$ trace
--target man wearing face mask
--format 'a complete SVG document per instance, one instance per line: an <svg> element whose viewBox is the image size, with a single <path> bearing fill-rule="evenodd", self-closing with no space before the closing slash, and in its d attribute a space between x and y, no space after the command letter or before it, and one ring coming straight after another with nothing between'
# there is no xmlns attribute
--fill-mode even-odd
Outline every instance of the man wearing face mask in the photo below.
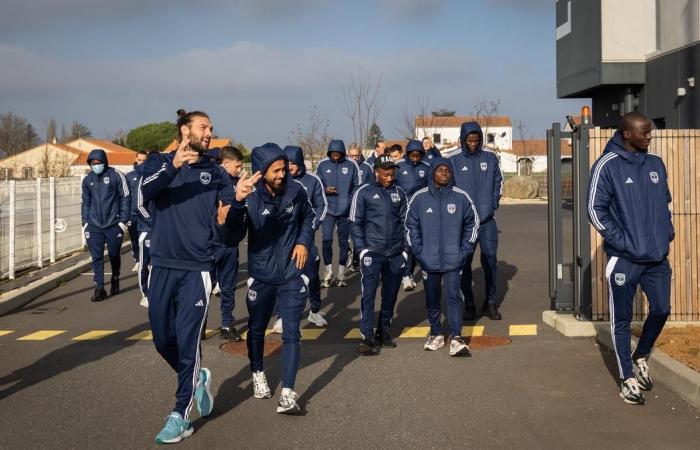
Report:
<svg viewBox="0 0 700 450"><path fill-rule="evenodd" d="M130 215L130 197L128 184L125 175L119 170L109 167L106 152L101 149L94 149L89 153L87 161L92 171L83 179L82 186L81 219L86 240L92 259L93 279L96 286L91 300L95 302L101 301L107 298L107 294L104 288L104 249L106 244L112 270L110 294L116 296L119 292L119 278L121 263L121 245Z"/></svg>

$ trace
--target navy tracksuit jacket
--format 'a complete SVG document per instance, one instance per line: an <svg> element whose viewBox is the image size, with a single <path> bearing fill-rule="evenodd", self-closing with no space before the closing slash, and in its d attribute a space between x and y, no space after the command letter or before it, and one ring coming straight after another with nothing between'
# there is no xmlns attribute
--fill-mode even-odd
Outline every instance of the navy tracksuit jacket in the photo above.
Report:
<svg viewBox="0 0 700 450"><path fill-rule="evenodd" d="M376 180L360 187L353 196L350 216L352 237L355 249L359 251L359 258L362 286L360 330L363 336L371 338L374 327L374 310L376 290L381 279L382 285L382 298L377 330L378 334L389 333L392 317L401 280L407 261L407 248L404 237L403 221L408 200L405 191L395 184L387 188L383 187Z"/></svg>
<svg viewBox="0 0 700 450"><path fill-rule="evenodd" d="M481 221L478 241L481 251L481 265L484 271L485 278L486 302L496 304L497 261L498 231L494 215L495 211L498 207L503 186L503 179L498 160L496 154L483 148L483 133L478 123L474 122L462 123L460 135L461 152L449 158L451 163L455 185L469 194L476 208ZM474 297L471 289L472 279L472 272L471 267L472 259L471 255L465 263L462 273L461 287L465 301L465 305L474 307ZM478 133L480 140L478 148L474 153L469 152L465 142L467 135L473 132Z"/></svg>
<svg viewBox="0 0 700 450"><path fill-rule="evenodd" d="M220 235L215 235L214 246L215 269L212 273L214 278L211 285L215 286L218 282L220 290L220 300L221 326L225 328L232 327L235 320L233 313L235 306L235 291L239 265L239 242L235 239L227 236L224 240ZM230 183L233 189L238 182L239 178L227 174ZM209 155L213 154L210 150Z"/></svg>
<svg viewBox="0 0 700 450"><path fill-rule="evenodd" d="M121 266L121 245L130 213L130 197L128 184L123 172L109 167L105 150L95 149L89 153L87 161L98 160L104 164L104 169L100 176L91 171L83 180L82 185L81 208L81 219L86 240L92 260L93 279L97 288L104 288L104 249L106 244L111 265L112 273L112 280L118 280Z"/></svg>
<svg viewBox="0 0 700 450"><path fill-rule="evenodd" d="M633 303L637 285L641 285L649 301L649 314L644 324L636 352L636 357L646 357L650 352L670 313L670 294L671 270L667 258L670 243L675 236L671 213L668 206L671 201L671 196L667 181L667 172L661 157L643 152L630 152L625 149L620 131L617 131L592 169L588 194L588 213L590 222L604 238L604 249L609 258L606 273L609 290L609 304L611 325L620 379L634 378L630 344L630 324L633 312Z"/></svg>
<svg viewBox="0 0 700 450"><path fill-rule="evenodd" d="M138 237L139 273L139 287L143 296L147 297L148 291L148 281L151 263L150 256L150 244L151 216L149 202L144 202L141 190L141 185L143 177L144 164L136 166L134 171L137 177L136 194L135 199L132 195L132 218L135 213L136 220L135 221L136 228L135 233Z"/></svg>
<svg viewBox="0 0 700 450"><path fill-rule="evenodd" d="M437 148L433 146L433 147L426 151L423 157L423 161L429 164L431 164L431 163L434 158L440 158L441 154Z"/></svg>
<svg viewBox="0 0 700 450"><path fill-rule="evenodd" d="M360 174L360 185L366 184L376 179L374 175L374 169L372 165L360 154L360 159L358 163L357 163L359 168Z"/></svg>
<svg viewBox="0 0 700 450"><path fill-rule="evenodd" d="M354 161L346 158L346 150L342 140L332 140L329 144L327 153L329 157L322 160L317 167L316 172L323 184L324 189L328 187L334 187L338 190L336 195L327 195L328 211L322 225L322 245L323 261L326 266L332 264L332 254L333 232L337 224L339 247L339 259L340 265L344 265L349 252L349 223L348 218L352 196L361 183L359 166ZM340 152L343 156L337 161L331 160L329 155L333 152Z"/></svg>
<svg viewBox="0 0 700 450"><path fill-rule="evenodd" d="M132 247L131 254L138 263L139 260L139 246L138 239L139 237L137 223L137 204L138 200L137 198L140 175L136 169L138 165L134 164L134 169L125 175L129 189L130 195L130 215L127 223L129 235Z"/></svg>
<svg viewBox="0 0 700 450"><path fill-rule="evenodd" d="M308 279L304 272L296 267L296 263L291 257L295 246L301 244L309 250L309 259L313 260L315 256L313 241L315 215L303 186L295 182L287 172L283 193L273 196L266 190L264 178L260 180L254 192L247 197L245 203L234 201L226 221L225 228L229 232L248 234L248 268L249 272L247 300L249 315L247 345L252 372L262 371L265 332L276 302L279 302L279 311L283 322L282 387L293 389L298 368L301 332L299 326L306 301L308 288ZM253 173L259 171L264 174L272 163L279 160L289 161L284 152L277 144L269 143L253 149L251 155Z"/></svg>
<svg viewBox="0 0 700 450"><path fill-rule="evenodd" d="M228 179L228 174L209 157L203 154L195 165L186 163L178 169L173 166L174 152L167 154L151 154L144 164L141 194L144 202L149 203L152 223L150 252L152 267L148 291L150 324L156 349L178 375L175 411L188 420L201 365L201 352L200 339L206 318L212 286L210 274L214 267L214 229L211 222L216 219L218 203L230 204L233 198L233 189Z"/></svg>
<svg viewBox="0 0 700 450"><path fill-rule="evenodd" d="M448 186L438 189L433 180L433 174L437 167L443 165L450 166L448 160L441 158L433 158L428 187L418 190L410 200L405 222L408 243L423 269L428 316L431 326L431 335L441 334L440 313L441 282L443 282L446 294L447 317L451 337L461 336L462 312L463 303L460 293L460 271L474 251L479 231L479 216L469 194L453 185L452 178Z"/></svg>

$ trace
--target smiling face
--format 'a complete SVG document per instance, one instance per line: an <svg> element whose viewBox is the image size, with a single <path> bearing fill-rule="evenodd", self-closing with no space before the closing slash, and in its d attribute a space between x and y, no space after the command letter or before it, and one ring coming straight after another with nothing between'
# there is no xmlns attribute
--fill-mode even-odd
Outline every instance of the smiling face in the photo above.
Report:
<svg viewBox="0 0 700 450"><path fill-rule="evenodd" d="M210 119L207 117L199 116L195 116L188 125L183 125L183 128L187 127L187 131L182 130L184 135L189 137L190 141L189 146L194 150L200 153L205 152L209 147L211 140L213 129Z"/></svg>
<svg viewBox="0 0 700 450"><path fill-rule="evenodd" d="M281 193L286 173L286 165L284 160L280 159L272 163L268 168L264 175L265 184L269 191L275 194Z"/></svg>

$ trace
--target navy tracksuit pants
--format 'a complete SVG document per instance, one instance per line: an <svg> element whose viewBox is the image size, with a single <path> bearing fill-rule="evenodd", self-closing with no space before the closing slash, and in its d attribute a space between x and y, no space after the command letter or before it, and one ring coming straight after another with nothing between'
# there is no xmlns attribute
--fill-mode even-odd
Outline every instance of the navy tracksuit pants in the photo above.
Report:
<svg viewBox="0 0 700 450"><path fill-rule="evenodd" d="M148 313L155 346L159 353L178 374L175 411L188 421L194 399L194 392L198 379L201 366L201 332L206 319L212 285L209 272L190 271L157 267L152 267L148 292L149 306Z"/></svg>
<svg viewBox="0 0 700 450"><path fill-rule="evenodd" d="M320 259L318 256L315 260L308 264L303 273L308 277L309 282L308 285L310 307L311 312L318 313L321 308L321 291L319 274L320 264Z"/></svg>
<svg viewBox="0 0 700 450"><path fill-rule="evenodd" d="M103 229L88 224L84 232L85 233L86 241L92 259L93 279L97 288L104 288L104 249L106 243L112 271L112 279L119 278L121 263L121 256L120 251L123 238L123 233L121 229L118 225Z"/></svg>
<svg viewBox="0 0 700 450"><path fill-rule="evenodd" d="M463 307L464 305L460 291L460 271L456 270L447 272L423 272L427 314L430 325L430 334L435 336L443 334L441 322L441 296L442 286L444 282L446 306L446 314L449 332L449 336L456 337L461 336Z"/></svg>
<svg viewBox="0 0 700 450"><path fill-rule="evenodd" d="M403 276L410 277L412 277L415 270L416 264L416 260L412 252L410 251L406 254L408 254L408 259L405 270L404 271Z"/></svg>
<svg viewBox="0 0 700 450"><path fill-rule="evenodd" d="M641 264L631 262L621 257L609 257L606 273L609 289L609 302L611 329L620 376L622 380L634 377L631 349L630 325L633 314L633 303L637 288L639 284L649 300L649 314L644 323L638 346L635 353L641 357L646 357L650 352L656 340L661 332L670 313L670 301L671 269L667 259L657 263Z"/></svg>
<svg viewBox="0 0 700 450"><path fill-rule="evenodd" d="M380 280L382 284L381 295L381 304L377 329L381 332L389 332L395 305L406 263L406 259L400 254L389 258L372 252L366 252L360 259L360 267L362 288L360 330L364 337L372 337L375 324L374 315L376 291Z"/></svg>
<svg viewBox="0 0 700 450"><path fill-rule="evenodd" d="M147 296L148 286L148 281L150 270L150 232L141 232L138 239L139 271L139 287L143 296Z"/></svg>
<svg viewBox="0 0 700 450"><path fill-rule="evenodd" d="M216 246L214 252L215 258L214 285L218 282L220 291L221 327L231 327L235 320L233 315L233 311L235 306L235 300L234 296L239 265L239 252L238 247Z"/></svg>
<svg viewBox="0 0 700 450"><path fill-rule="evenodd" d="M299 365L300 342L301 338L300 324L308 293L306 275L289 280L282 285L274 285L257 281L252 278L248 278L248 291L246 301L249 314L247 341L248 353L252 372L263 371L263 357L265 332L277 302L283 323L282 344L282 387L293 389Z"/></svg>
<svg viewBox="0 0 700 450"><path fill-rule="evenodd" d="M139 246L139 239L140 235L137 229L137 222L136 217L130 221L130 225L128 226L128 230L129 236L131 243L131 253L135 261L138 262L140 261L139 254L140 249Z"/></svg>
<svg viewBox="0 0 700 450"><path fill-rule="evenodd" d="M479 226L477 243L479 244L481 252L481 266L485 275L485 302L491 304L497 304L496 292L497 270L498 231L495 219L492 219ZM467 259L462 269L461 286L461 290L464 297L464 302L466 306L475 306L474 297L472 291L472 271L471 267L473 258L473 252Z"/></svg>
<svg viewBox="0 0 700 450"><path fill-rule="evenodd" d="M339 252L339 265L345 265L349 250L349 245L350 225L348 216L335 216L327 214L322 223L322 245L323 261L326 266L332 264L332 258L333 233L337 226Z"/></svg>

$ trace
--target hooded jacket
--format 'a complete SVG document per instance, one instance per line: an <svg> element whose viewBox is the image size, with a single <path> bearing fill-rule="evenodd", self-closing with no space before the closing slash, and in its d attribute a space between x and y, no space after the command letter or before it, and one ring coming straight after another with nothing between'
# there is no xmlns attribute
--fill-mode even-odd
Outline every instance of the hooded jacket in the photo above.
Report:
<svg viewBox="0 0 700 450"><path fill-rule="evenodd" d="M214 267L214 230L211 222L215 220L220 200L226 205L233 201L233 190L228 174L207 155L203 153L196 164L185 163L178 169L172 164L176 152L166 153L156 153L149 155L144 165L141 186L143 204L149 204L152 221L150 254L153 266L190 271L211 271Z"/></svg>
<svg viewBox="0 0 700 450"><path fill-rule="evenodd" d="M667 181L667 172L661 157L643 152L628 152L623 145L621 132L617 131L607 144L602 155L593 166L589 183L588 200L588 214L590 222L604 238L604 250L610 256L618 256L634 262L642 263L663 261L669 253L669 244L675 236L669 204L672 200Z"/></svg>
<svg viewBox="0 0 700 450"><path fill-rule="evenodd" d="M394 256L407 250L403 225L408 199L404 190L395 184L385 189L375 180L360 187L353 196L350 214L352 240L355 248L361 252L365 250L388 257Z"/></svg>
<svg viewBox="0 0 700 450"><path fill-rule="evenodd" d="M344 144L342 140L332 140L329 144L327 153L328 157L321 160L317 167L316 172L323 184L324 190L328 187L334 187L338 190L336 195L327 195L328 209L328 214L335 216L347 216L349 213L351 198L356 189L361 185L360 172L358 165L352 160L346 158L346 152ZM331 152L340 152L342 156L338 161L333 161L330 157Z"/></svg>
<svg viewBox="0 0 700 450"><path fill-rule="evenodd" d="M432 159L441 157L441 154L438 149L434 146L427 150L423 156L423 160L429 164L430 164Z"/></svg>
<svg viewBox="0 0 700 450"><path fill-rule="evenodd" d="M469 255L473 253L478 236L479 216L469 194L455 186L452 176L448 185L439 189L434 182L433 175L438 166L451 164L445 158L434 158L431 165L431 171L427 187L416 192L409 202L405 222L408 243L424 270L428 272L445 272L461 269Z"/></svg>
<svg viewBox="0 0 700 450"><path fill-rule="evenodd" d="M89 153L87 161L97 160L105 165L103 172L98 176L92 171L86 175L82 182L81 211L81 220L84 228L88 225L98 228L106 229L121 223L126 225L130 217L130 194L128 185L125 175L120 171L109 166L105 151L101 149L94 149Z"/></svg>
<svg viewBox="0 0 700 450"><path fill-rule="evenodd" d="M141 184L143 180L143 173L145 166L145 162L143 164L136 166L135 170L131 173L135 173L137 179L136 192L136 198L132 200L132 217L136 215L137 229L138 232L151 232L151 202L144 202L143 195L141 189Z"/></svg>
<svg viewBox="0 0 700 450"><path fill-rule="evenodd" d="M427 186L427 182L431 172L430 165L422 160L415 162L408 157L409 152L419 151L422 159L425 153L421 142L416 140L410 140L406 147L406 156L397 162L396 177L396 182L407 194L410 197L417 191Z"/></svg>
<svg viewBox="0 0 700 450"><path fill-rule="evenodd" d="M358 165L360 173L360 184L363 185L368 183L375 179L374 174L374 170L373 165L366 160L362 154L360 154L359 161L355 161Z"/></svg>
<svg viewBox="0 0 700 450"><path fill-rule="evenodd" d="M481 223L485 223L493 218L496 209L498 208L503 187L503 178L496 154L483 148L483 132L477 122L467 122L462 124L460 134L461 152L450 157L455 185L469 194L473 201L480 217ZM473 132L478 133L480 141L477 150L472 154L466 146L466 136Z"/></svg>
<svg viewBox="0 0 700 450"><path fill-rule="evenodd" d="M141 175L137 172L137 168L141 166L134 164L133 170L129 172L125 175L130 194L130 213L129 220L132 224L136 223L138 219L137 214L138 198L137 200L138 193L138 189L139 181Z"/></svg>
<svg viewBox="0 0 700 450"><path fill-rule="evenodd" d="M294 247L299 244L305 246L309 252L308 260L312 261L315 257L313 238L313 226L315 215L308 197L301 183L295 182L287 171L283 193L272 197L265 188L264 174L272 163L279 160L289 161L285 153L277 144L268 143L252 150L251 156L253 173L260 171L263 175L253 191L243 202L234 201L227 218L225 226L228 232L241 233L241 239L248 232L248 270L251 278L274 285L279 285L302 275L302 271L296 268L296 262L291 258Z"/></svg>
<svg viewBox="0 0 700 450"><path fill-rule="evenodd" d="M312 229L317 230L320 226L328 210L328 205L322 182L318 176L312 173L307 173L302 148L297 146L285 146L284 151L289 161L295 163L300 169L297 175L293 176L293 180L301 184L306 192L313 209L315 217Z"/></svg>

